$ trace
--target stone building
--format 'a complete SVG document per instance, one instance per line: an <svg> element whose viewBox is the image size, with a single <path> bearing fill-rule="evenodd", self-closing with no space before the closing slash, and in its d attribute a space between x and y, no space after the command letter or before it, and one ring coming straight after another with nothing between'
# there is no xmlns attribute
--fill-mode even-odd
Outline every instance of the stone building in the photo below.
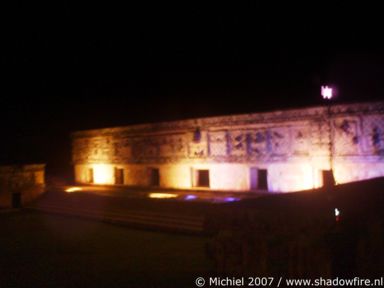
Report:
<svg viewBox="0 0 384 288"><path fill-rule="evenodd" d="M74 132L72 136L73 151L72 155L76 181L80 183L143 186L157 186L167 188L227 190L234 191L267 190L273 192L284 192L304 190L323 186L332 177L337 183L343 183L384 176L384 102L326 106L261 113L215 117L204 118Z"/></svg>
<svg viewBox="0 0 384 288"><path fill-rule="evenodd" d="M9 207L13 206L15 198L13 196L18 195L18 206L33 200L44 192L45 178L45 164L29 164L27 165L12 165L0 166L0 207Z"/></svg>

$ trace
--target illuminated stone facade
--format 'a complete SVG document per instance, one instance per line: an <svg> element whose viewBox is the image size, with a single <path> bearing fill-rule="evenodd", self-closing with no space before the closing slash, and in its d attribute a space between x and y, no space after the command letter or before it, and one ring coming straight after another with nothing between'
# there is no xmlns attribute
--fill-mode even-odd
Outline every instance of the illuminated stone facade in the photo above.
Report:
<svg viewBox="0 0 384 288"><path fill-rule="evenodd" d="M12 207L12 195L16 193L20 193L20 204L24 204L30 202L36 198L44 192L45 178L45 164L31 164L27 165L14 165L0 166L0 207Z"/></svg>
<svg viewBox="0 0 384 288"><path fill-rule="evenodd" d="M80 183L109 184L117 184L137 186L157 186L167 188L229 190L234 191L265 190L273 192L289 192L321 187L329 170L333 170L336 183L342 183L384 176L384 102L376 102L330 106L229 116L203 118L169 122L74 132L72 136L73 143L73 160L76 181Z"/></svg>

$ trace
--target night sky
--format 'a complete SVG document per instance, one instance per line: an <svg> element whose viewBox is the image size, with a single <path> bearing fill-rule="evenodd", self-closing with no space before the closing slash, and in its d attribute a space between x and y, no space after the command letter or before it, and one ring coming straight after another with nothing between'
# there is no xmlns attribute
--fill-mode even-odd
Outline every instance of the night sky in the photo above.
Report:
<svg viewBox="0 0 384 288"><path fill-rule="evenodd" d="M384 95L384 57L381 42L383 23L379 8L350 4L321 8L313 3L309 6L285 7L275 2L266 6L254 2L228 5L220 2L201 5L196 2L178 4L144 3L139 6L116 6L109 4L58 1L13 3L3 11L5 21L2 30L0 119L2 128L0 163L20 163L47 162L48 174L58 175L70 170L70 132L76 130L207 116L244 113L286 108L318 105L323 103L320 94L320 85L324 83L335 84L339 92L335 102L343 103L378 100Z"/></svg>

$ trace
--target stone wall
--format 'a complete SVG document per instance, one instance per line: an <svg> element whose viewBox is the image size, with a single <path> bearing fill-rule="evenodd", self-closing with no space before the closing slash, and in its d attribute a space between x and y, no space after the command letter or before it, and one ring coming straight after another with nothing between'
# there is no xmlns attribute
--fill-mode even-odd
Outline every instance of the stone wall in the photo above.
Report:
<svg viewBox="0 0 384 288"><path fill-rule="evenodd" d="M18 165L0 166L0 207L12 207L12 194L21 193L21 205L33 200L44 192L45 178L45 164L33 164L31 165Z"/></svg>
<svg viewBox="0 0 384 288"><path fill-rule="evenodd" d="M194 181L193 170L208 169L210 181L209 188L221 190L251 190L250 169L255 168L267 170L269 191L294 191L319 187L323 184L321 171L333 168L336 181L340 183L376 177L384 175L384 102L376 102L322 107L230 116L204 118L151 124L73 132L73 163L75 167L76 180L80 182L89 182L89 169L95 167L95 171L104 167L103 178L98 184L115 184L114 168L124 169L124 185L148 185L148 168L157 168L160 172L160 187L191 188Z"/></svg>

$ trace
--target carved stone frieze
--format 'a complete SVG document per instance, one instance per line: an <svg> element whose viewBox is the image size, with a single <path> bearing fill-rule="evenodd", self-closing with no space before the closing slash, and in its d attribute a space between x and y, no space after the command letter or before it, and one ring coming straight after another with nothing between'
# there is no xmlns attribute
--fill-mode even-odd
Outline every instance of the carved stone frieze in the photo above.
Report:
<svg viewBox="0 0 384 288"><path fill-rule="evenodd" d="M384 102L332 106L328 111L325 107L320 107L251 114L204 118L152 124L135 125L123 127L83 131L72 133L73 146L72 157L74 163L175 163L189 161L222 162L235 163L279 161L288 161L293 157L315 157L328 155L331 146L336 156L384 156Z"/></svg>

